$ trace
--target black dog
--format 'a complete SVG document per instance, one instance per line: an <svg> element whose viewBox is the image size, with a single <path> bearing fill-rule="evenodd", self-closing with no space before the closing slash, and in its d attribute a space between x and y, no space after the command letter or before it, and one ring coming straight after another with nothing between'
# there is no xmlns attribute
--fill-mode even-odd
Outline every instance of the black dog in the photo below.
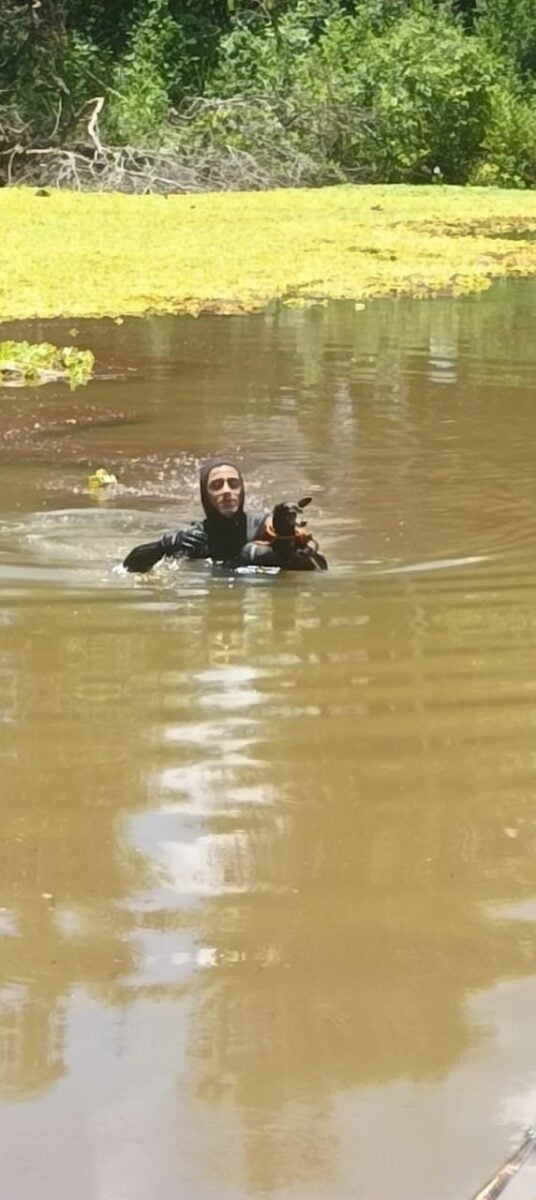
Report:
<svg viewBox="0 0 536 1200"><path fill-rule="evenodd" d="M283 501L274 507L272 514L265 518L256 533L249 560L261 564L270 560L288 570L326 570L328 566L326 559L319 551L318 544L311 534L305 531L306 521L302 515L303 509L311 503L311 497L306 497L296 502Z"/></svg>
<svg viewBox="0 0 536 1200"><path fill-rule="evenodd" d="M307 497L300 500L296 503L286 501L278 504L274 507L271 519L274 532L278 538L283 538L294 537L297 529L301 529L307 524L302 515L303 509L311 503L312 497Z"/></svg>

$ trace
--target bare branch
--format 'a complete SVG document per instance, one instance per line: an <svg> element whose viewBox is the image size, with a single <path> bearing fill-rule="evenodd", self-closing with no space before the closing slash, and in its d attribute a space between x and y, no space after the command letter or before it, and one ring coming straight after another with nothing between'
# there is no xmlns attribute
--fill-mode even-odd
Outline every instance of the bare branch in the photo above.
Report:
<svg viewBox="0 0 536 1200"><path fill-rule="evenodd" d="M7 181L9 187L12 183L12 170L13 162L16 156L21 150L21 146L17 143L12 149L8 159L7 170Z"/></svg>
<svg viewBox="0 0 536 1200"><path fill-rule="evenodd" d="M237 95L230 98L196 98L188 100L172 113L172 122L176 130L177 147L155 150L132 146L107 146L103 144L97 121L105 102L105 96L97 96L86 102L73 117L75 125L87 120L87 140L81 144L64 147L22 148L20 133L14 130L12 135L18 141L9 154L8 182L24 183L35 186L53 186L80 190L167 194L224 190L263 190L274 187L299 186L340 181L349 177L331 163L332 146L344 131L345 114L334 105L332 127L328 121L323 137L323 155L314 158L298 149L286 131L293 129L296 119L294 108L285 99ZM216 146L204 142L204 125L210 126L212 115L219 117L229 129L227 144ZM254 150L239 149L234 144L234 132L243 125L247 128L254 108ZM312 107L306 118L311 125L319 116ZM61 117L58 113L54 129L55 137ZM197 122L201 133L197 139Z"/></svg>
<svg viewBox="0 0 536 1200"><path fill-rule="evenodd" d="M104 96L100 96L87 103L94 103L94 108L87 126L89 136L99 153L103 153L103 148L98 131L98 116L103 107L105 99Z"/></svg>
<svg viewBox="0 0 536 1200"><path fill-rule="evenodd" d="M62 107L63 109L61 94L58 101L58 109L55 122L54 127L51 133L51 138L54 138L57 134L61 118L62 111Z"/></svg>

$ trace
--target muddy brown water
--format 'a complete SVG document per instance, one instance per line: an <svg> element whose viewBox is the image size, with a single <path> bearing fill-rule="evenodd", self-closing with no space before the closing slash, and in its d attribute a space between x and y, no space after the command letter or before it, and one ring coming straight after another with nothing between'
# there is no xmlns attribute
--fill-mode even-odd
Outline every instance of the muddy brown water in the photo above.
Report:
<svg viewBox="0 0 536 1200"><path fill-rule="evenodd" d="M0 1113L5 1200L347 1200L468 1200L536 1118L536 389L536 284L510 281L475 299L370 303L363 312L347 304L245 317L157 318L145 321L5 324L0 335L75 342L96 352L97 376L86 389L3 389L0 395L0 762L2 828L0 886ZM143 580L115 570L126 549L197 513L196 471L202 457L224 449L244 467L251 504L311 493L310 522L331 562L328 576L216 578L204 564L159 567ZM530 1200L536 1192L536 1168L528 1164L507 1193L509 1200ZM101 465L118 475L117 491L91 495L87 475Z"/></svg>

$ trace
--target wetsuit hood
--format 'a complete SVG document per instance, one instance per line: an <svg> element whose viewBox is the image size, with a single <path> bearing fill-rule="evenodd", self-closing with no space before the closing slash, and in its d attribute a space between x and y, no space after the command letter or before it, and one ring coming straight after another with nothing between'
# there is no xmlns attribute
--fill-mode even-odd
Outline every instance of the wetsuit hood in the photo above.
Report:
<svg viewBox="0 0 536 1200"><path fill-rule="evenodd" d="M209 460L200 468L200 487L201 501L206 517L204 524L207 536L209 556L216 561L231 561L238 556L247 539L247 522L244 510L245 489L242 475L238 467L230 459L221 457ZM211 502L208 491L208 480L212 469L222 466L229 466L238 472L241 483L238 510L230 517L221 515Z"/></svg>

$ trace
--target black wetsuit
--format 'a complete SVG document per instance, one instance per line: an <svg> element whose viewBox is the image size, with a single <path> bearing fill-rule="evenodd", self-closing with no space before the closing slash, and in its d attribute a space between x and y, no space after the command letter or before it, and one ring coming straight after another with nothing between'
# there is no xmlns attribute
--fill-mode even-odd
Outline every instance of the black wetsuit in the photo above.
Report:
<svg viewBox="0 0 536 1200"><path fill-rule="evenodd" d="M240 472L237 467L226 459L212 459L203 465L200 471L200 492L205 518L191 523L187 528L170 534L164 534L162 540L166 556L184 556L194 559L209 558L213 561L236 565L240 560L241 551L245 544L254 538L256 532L263 519L263 514L249 514L244 511L244 483ZM233 516L222 516L212 504L208 494L208 481L211 471L219 466L231 466L238 472L240 483L239 507Z"/></svg>
<svg viewBox="0 0 536 1200"><path fill-rule="evenodd" d="M241 473L236 466L227 459L211 459L202 466L200 473L200 492L205 518L192 522L187 528L165 533L155 542L136 547L126 557L123 564L128 571L145 573L163 557L198 559L210 559L216 563L222 563L231 568L249 565L264 567L278 567L284 570L314 570L320 565L319 558L327 566L321 555L316 556L304 546L279 544L266 545L256 540L262 533L268 513L245 513L244 508L244 485ZM231 465L238 473L241 485L238 511L230 517L221 515L211 503L208 493L208 479L213 468Z"/></svg>
<svg viewBox="0 0 536 1200"><path fill-rule="evenodd" d="M251 542L264 518L263 513L249 514L244 511L244 484L241 474L235 466L241 483L238 511L230 517L222 516L211 503L208 493L208 477L214 468L222 466L234 466L228 459L212 459L203 465L200 472L200 489L205 518L192 522L187 528L172 532L165 532L158 541L134 548L125 559L123 565L130 571L146 572L163 557L198 559L211 559L215 562L237 567L241 561L241 552L246 543Z"/></svg>

